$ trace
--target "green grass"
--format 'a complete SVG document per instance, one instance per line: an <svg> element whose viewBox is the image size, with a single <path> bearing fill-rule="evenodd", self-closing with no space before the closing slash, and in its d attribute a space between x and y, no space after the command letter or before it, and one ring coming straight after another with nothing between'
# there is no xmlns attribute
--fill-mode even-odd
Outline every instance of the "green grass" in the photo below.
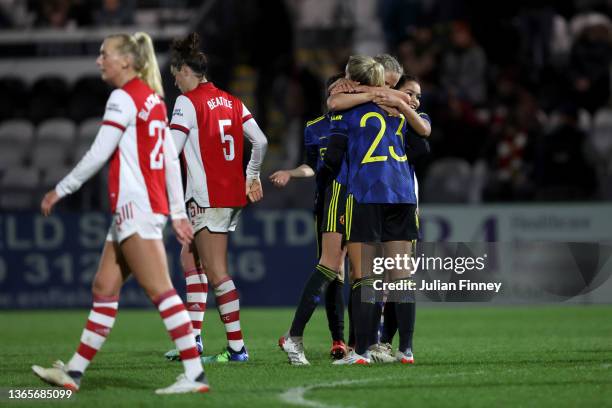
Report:
<svg viewBox="0 0 612 408"><path fill-rule="evenodd" d="M464 407L519 406L612 406L612 306L588 306L470 307L461 305L452 307L419 307L415 338L415 366L375 365L368 367L331 367L327 354L330 343L323 312L316 313L306 331L306 350L312 367L290 367L275 342L289 324L293 312L288 309L244 309L241 314L244 332L251 357L249 363L206 366L212 389L209 394L159 397L152 392L156 388L170 384L181 371L181 364L166 362L163 358L171 343L156 312L122 310L108 341L87 372L80 392L72 402L0 402L1 406L141 407L149 406L206 407L264 407L287 406L279 396L292 387L307 387L303 396L311 406L393 407L440 406ZM87 315L87 311L51 312L13 312L0 314L0 388L39 388L44 386L29 369L32 364L50 365L57 358L68 360L75 348ZM207 312L205 344L207 354L220 350L226 341L215 309Z"/></svg>

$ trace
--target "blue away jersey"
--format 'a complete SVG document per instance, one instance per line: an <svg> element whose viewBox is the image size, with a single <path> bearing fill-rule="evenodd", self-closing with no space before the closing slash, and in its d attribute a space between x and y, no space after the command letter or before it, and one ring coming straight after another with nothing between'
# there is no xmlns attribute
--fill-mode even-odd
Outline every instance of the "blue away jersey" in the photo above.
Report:
<svg viewBox="0 0 612 408"><path fill-rule="evenodd" d="M405 117L394 117L389 115L373 103L366 103L345 111L332 114L331 119L330 134L339 135L347 138L347 153L345 157L348 173L347 193L352 194L358 203L399 203L416 204L416 198L413 179L407 159L405 142L406 132Z"/></svg>
<svg viewBox="0 0 612 408"><path fill-rule="evenodd" d="M330 131L330 115L327 114L307 122L304 132L304 143L307 149L310 146L316 146L319 152L315 171L318 173L324 164L323 161L324 155L329 141ZM343 164L336 179L339 184L346 185L347 170L346 163Z"/></svg>

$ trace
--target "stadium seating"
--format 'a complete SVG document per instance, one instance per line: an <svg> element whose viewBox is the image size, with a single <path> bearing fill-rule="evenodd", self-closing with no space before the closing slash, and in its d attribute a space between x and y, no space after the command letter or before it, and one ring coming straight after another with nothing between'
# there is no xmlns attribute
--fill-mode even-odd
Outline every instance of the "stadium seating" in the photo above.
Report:
<svg viewBox="0 0 612 408"><path fill-rule="evenodd" d="M28 145L32 142L34 134L34 127L30 121L18 119L13 119L0 123L0 144L11 144Z"/></svg>
<svg viewBox="0 0 612 408"><path fill-rule="evenodd" d="M71 171L71 167L57 165L57 166L48 168L46 171L42 172L42 177L40 183L40 187L45 191L49 190L55 187L55 185Z"/></svg>
<svg viewBox="0 0 612 408"><path fill-rule="evenodd" d="M23 165L26 151L30 146L33 139L34 129L30 122L22 120L15 119L4 122L0 125L0 172L9 168Z"/></svg>
<svg viewBox="0 0 612 408"><path fill-rule="evenodd" d="M46 143L57 142L63 144L67 147L74 141L76 130L76 126L71 120L63 118L54 118L43 121L36 129L37 143Z"/></svg>
<svg viewBox="0 0 612 408"><path fill-rule="evenodd" d="M0 172L13 167L18 167L22 165L24 160L25 154L25 147L23 146L12 144L4 144L0 143Z"/></svg>
<svg viewBox="0 0 612 408"><path fill-rule="evenodd" d="M65 165L68 157L67 146L56 144L58 143L38 143L31 151L29 161L32 167L34 168L43 170Z"/></svg>
<svg viewBox="0 0 612 408"><path fill-rule="evenodd" d="M39 171L33 168L17 167L13 167L5 170L0 182L0 187L3 193L0 196L0 207L6 210L17 210L30 209L38 205L34 202L39 198L39 191L38 189L40 177Z"/></svg>
<svg viewBox="0 0 612 408"><path fill-rule="evenodd" d="M67 113L70 118L78 122L90 117L103 115L106 101L111 91L110 87L103 82L98 76L87 76L77 80L72 89Z"/></svg>
<svg viewBox="0 0 612 408"><path fill-rule="evenodd" d="M66 81L61 76L46 76L38 79L32 86L28 117L35 123L39 123L44 120L49 118L66 116L66 106L69 94L68 85Z"/></svg>
<svg viewBox="0 0 612 408"><path fill-rule="evenodd" d="M29 99L29 91L25 83L25 81L18 77L11 77L13 76L0 78L0 118L13 118L24 117L27 115L27 111Z"/></svg>
<svg viewBox="0 0 612 408"><path fill-rule="evenodd" d="M86 142L91 143L95 138L100 127L102 120L100 117L91 117L81 122L77 132L77 138L78 142Z"/></svg>

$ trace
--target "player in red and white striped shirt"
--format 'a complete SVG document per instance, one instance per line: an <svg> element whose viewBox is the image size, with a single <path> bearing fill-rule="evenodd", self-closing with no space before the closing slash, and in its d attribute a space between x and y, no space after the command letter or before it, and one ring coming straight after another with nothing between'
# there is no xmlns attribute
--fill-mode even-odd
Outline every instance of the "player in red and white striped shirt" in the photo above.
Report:
<svg viewBox="0 0 612 408"><path fill-rule="evenodd" d="M208 391L209 387L192 334L191 322L183 304L173 287L169 275L165 250L162 240L162 230L169 214L172 219L172 226L181 244L187 244L193 239L193 231L187 219L183 203L183 194L177 153L167 125L166 107L162 99L161 79L150 36L142 32L132 35L120 34L107 37L101 47L97 62L104 80L115 87L107 103L102 125L92 146L74 169L52 190L45 195L41 207L44 215L49 215L54 205L63 197L76 191L110 159L109 194L113 217L96 275L93 282L93 305L77 351L66 366L59 360L52 368L32 367L37 376L50 383L77 391L84 372L105 341L115 321L120 291L124 281L132 274L158 308L167 330L181 354L185 372L171 386L157 390L157 394L166 394Z"/></svg>
<svg viewBox="0 0 612 408"><path fill-rule="evenodd" d="M208 285L207 274L215 294L220 315L225 327L228 346L222 353L204 360L219 362L248 360L248 354L243 341L239 315L239 295L227 270L227 232L235 230L241 210L247 203L247 197L254 202L260 200L263 195L259 175L267 144L266 138L248 110L238 98L214 86L206 77L207 58L199 49L199 40L197 34L193 33L182 40L176 40L171 47L171 68L177 84L183 94L177 98L170 125L177 149L183 154L187 167L186 199L190 218L195 232L195 249L191 248L192 253L203 262L206 274L196 269L193 273L186 272L188 299L200 301L194 303L192 321L203 315L201 303L205 302L204 285ZM243 149L245 135L253 146L245 177L243 166ZM165 356L170 359L177 358L176 352L170 351ZM189 249L183 247L183 258ZM191 270L198 263L194 260Z"/></svg>

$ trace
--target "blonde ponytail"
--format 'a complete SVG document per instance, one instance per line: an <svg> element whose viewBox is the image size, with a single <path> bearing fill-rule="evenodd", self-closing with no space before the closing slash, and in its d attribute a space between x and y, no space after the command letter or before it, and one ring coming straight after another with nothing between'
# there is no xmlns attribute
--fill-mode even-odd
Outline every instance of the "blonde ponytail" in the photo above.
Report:
<svg viewBox="0 0 612 408"><path fill-rule="evenodd" d="M384 66L371 57L359 55L350 56L346 69L350 79L358 82L363 85L374 86L384 86L385 83L384 78Z"/></svg>
<svg viewBox="0 0 612 408"><path fill-rule="evenodd" d="M152 41L149 35L143 32L138 32L133 35L123 34L115 34L108 37L121 40L117 47L122 54L128 54L132 56L132 60L133 68L141 79L153 90L159 95L163 97L164 95L159 67L157 61Z"/></svg>
<svg viewBox="0 0 612 408"><path fill-rule="evenodd" d="M160 72L152 41L149 35L143 32L136 32L133 36L138 46L141 64L138 64L141 69L136 69L142 80L146 83L159 95L163 97L164 95Z"/></svg>

